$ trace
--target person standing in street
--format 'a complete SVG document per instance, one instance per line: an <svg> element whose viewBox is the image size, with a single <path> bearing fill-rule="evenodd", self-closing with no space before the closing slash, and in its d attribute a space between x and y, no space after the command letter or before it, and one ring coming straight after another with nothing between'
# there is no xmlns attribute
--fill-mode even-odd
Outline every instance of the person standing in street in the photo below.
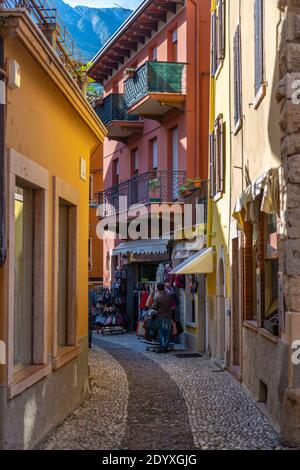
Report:
<svg viewBox="0 0 300 470"><path fill-rule="evenodd" d="M88 306L88 340L89 346L87 347L91 348L92 346L92 336L94 321L95 310L97 305L97 299L95 291L91 289L89 289Z"/></svg>
<svg viewBox="0 0 300 470"><path fill-rule="evenodd" d="M158 352L168 352L168 349L171 336L172 324L172 308L174 301L174 297L172 293L166 292L164 284L160 283L157 286L157 291L152 308L157 311L158 317L159 343L159 348Z"/></svg>

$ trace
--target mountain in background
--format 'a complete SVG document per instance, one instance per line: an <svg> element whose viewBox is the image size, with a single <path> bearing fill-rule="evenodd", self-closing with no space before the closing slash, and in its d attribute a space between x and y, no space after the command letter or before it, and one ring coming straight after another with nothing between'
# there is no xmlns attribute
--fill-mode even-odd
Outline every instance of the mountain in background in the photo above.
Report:
<svg viewBox="0 0 300 470"><path fill-rule="evenodd" d="M132 10L119 8L92 8L81 6L72 7L68 5L61 0L53 0L64 23L71 34L77 45L87 59L87 61L91 59L108 40L113 34L128 17L132 12Z"/></svg>

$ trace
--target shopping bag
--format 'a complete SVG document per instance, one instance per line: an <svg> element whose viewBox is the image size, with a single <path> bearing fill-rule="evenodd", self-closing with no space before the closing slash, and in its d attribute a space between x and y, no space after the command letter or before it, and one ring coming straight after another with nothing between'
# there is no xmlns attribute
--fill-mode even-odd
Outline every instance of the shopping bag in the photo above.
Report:
<svg viewBox="0 0 300 470"><path fill-rule="evenodd" d="M144 337L145 335L144 321L139 321L137 325L137 331L136 329L137 336L139 336Z"/></svg>

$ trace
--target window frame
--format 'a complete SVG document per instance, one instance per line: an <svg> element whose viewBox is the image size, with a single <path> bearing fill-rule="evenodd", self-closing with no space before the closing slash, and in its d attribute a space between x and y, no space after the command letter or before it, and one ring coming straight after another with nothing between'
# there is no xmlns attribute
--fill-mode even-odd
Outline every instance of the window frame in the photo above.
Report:
<svg viewBox="0 0 300 470"><path fill-rule="evenodd" d="M49 245L48 224L49 194L49 171L13 149L9 149L9 173L8 186L9 196L8 211L9 231L8 264L8 327L7 350L7 373L8 399L12 399L15 395L19 394L50 373L52 369L48 362L47 345L48 297L48 249ZM15 192L18 179L35 190L35 224L34 235L35 239L34 270L34 287L39 294L33 299L33 323L34 327L33 338L33 363L15 373L14 366L14 316L15 262Z"/></svg>
<svg viewBox="0 0 300 470"><path fill-rule="evenodd" d="M241 55L241 33L240 26L238 23L235 33L234 38L233 53L234 61L233 59L234 69L234 122L234 128L233 132L235 136L242 127L242 78Z"/></svg>
<svg viewBox="0 0 300 470"><path fill-rule="evenodd" d="M254 0L254 68L254 110L258 109L259 106L266 94L265 67L265 5L264 0Z"/></svg>
<svg viewBox="0 0 300 470"><path fill-rule="evenodd" d="M214 123L214 131L210 134L209 139L210 169L210 173L209 177L210 181L210 197L216 201L221 198L225 190L225 124L223 120L223 114L219 114L217 118Z"/></svg>
<svg viewBox="0 0 300 470"><path fill-rule="evenodd" d="M225 59L226 47L226 11L225 0L217 0L216 6L211 15L211 76L216 79L221 71Z"/></svg>
<svg viewBox="0 0 300 470"><path fill-rule="evenodd" d="M80 346L78 345L77 326L78 322L77 313L77 298L78 294L77 281L77 256L78 250L77 246L78 234L78 218L79 190L57 177L53 175L53 228L54 232L53 241L53 279L52 284L53 300L52 329L53 327L52 344L52 367L55 371L80 354ZM68 340L69 346L58 347L58 274L59 252L59 213L60 199L64 200L69 206L69 216L68 220L69 226L73 230L69 230L68 255L69 260L68 267Z"/></svg>

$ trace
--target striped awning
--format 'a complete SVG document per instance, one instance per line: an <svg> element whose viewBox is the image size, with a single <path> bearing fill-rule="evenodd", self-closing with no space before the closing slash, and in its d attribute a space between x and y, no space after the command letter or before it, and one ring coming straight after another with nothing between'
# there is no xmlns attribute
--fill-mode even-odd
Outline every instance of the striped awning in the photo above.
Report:
<svg viewBox="0 0 300 470"><path fill-rule="evenodd" d="M155 254L166 254L168 251L168 244L169 240L159 239L151 239L149 240L139 240L123 242L121 243L112 251L112 255L124 254L131 253L136 255Z"/></svg>

